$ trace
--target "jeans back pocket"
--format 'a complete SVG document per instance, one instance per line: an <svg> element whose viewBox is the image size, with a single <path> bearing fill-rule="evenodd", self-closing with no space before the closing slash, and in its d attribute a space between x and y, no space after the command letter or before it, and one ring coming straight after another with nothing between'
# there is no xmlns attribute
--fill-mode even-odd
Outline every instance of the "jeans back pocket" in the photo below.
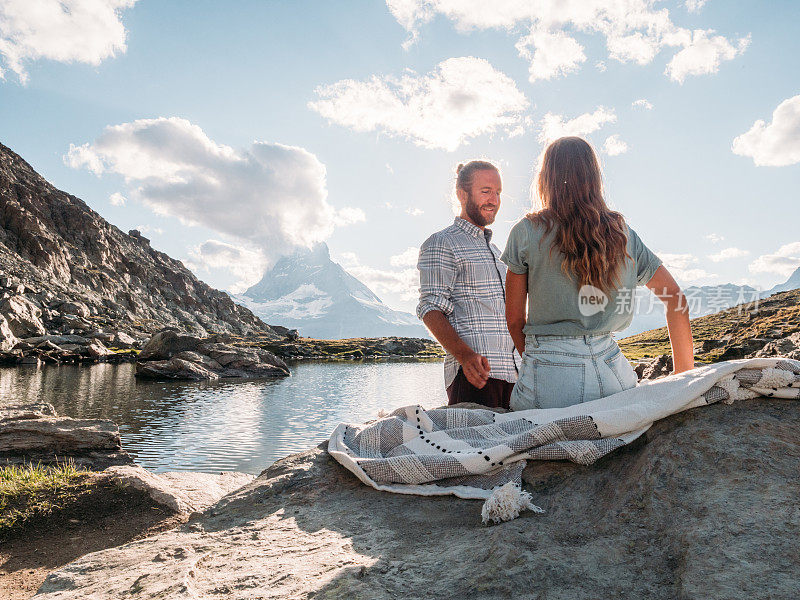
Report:
<svg viewBox="0 0 800 600"><path fill-rule="evenodd" d="M585 382L585 364L581 363L553 362L534 358L533 364L535 404L541 408L558 408L578 404L584 402Z"/></svg>
<svg viewBox="0 0 800 600"><path fill-rule="evenodd" d="M605 362L618 381L622 390L633 388L638 384L638 377L630 363L618 347L610 356L605 359Z"/></svg>

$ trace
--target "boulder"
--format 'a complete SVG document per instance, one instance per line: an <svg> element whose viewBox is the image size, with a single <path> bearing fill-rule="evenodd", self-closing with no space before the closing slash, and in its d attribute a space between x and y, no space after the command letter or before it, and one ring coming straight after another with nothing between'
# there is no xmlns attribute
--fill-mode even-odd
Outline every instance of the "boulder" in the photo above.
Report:
<svg viewBox="0 0 800 600"><path fill-rule="evenodd" d="M800 360L800 332L796 332L788 336L769 342L765 346L751 356L758 357L770 357L779 355L794 359Z"/></svg>
<svg viewBox="0 0 800 600"><path fill-rule="evenodd" d="M87 318L91 315L91 311L87 305L82 302L65 302L55 307L63 315L70 315Z"/></svg>
<svg viewBox="0 0 800 600"><path fill-rule="evenodd" d="M652 359L648 362L640 361L634 369L637 373L639 380L654 379L670 375L673 369L673 365L672 356L665 354Z"/></svg>
<svg viewBox="0 0 800 600"><path fill-rule="evenodd" d="M118 427L113 421L96 419L74 419L67 417L44 416L40 418L11 418L0 420L0 453L10 453L19 454L49 452L62 455L78 452L97 451L118 451L121 447Z"/></svg>
<svg viewBox="0 0 800 600"><path fill-rule="evenodd" d="M132 464L132 458L121 449L118 426L111 421L96 419L75 419L57 416L52 405L45 403L14 405L0 408L0 464L47 463L63 462L68 459L77 465L92 469L105 468L111 465Z"/></svg>
<svg viewBox="0 0 800 600"><path fill-rule="evenodd" d="M174 354L186 350L194 350L201 342L201 338L180 333L175 329L168 328L160 331L153 336L144 346L139 354L140 360L163 360L171 358Z"/></svg>
<svg viewBox="0 0 800 600"><path fill-rule="evenodd" d="M545 514L523 513L518 519L489 527L481 525L481 503L449 496L425 497L385 493L369 488L328 456L323 446L279 461L257 478L179 528L115 548L89 554L51 573L38 591L37 600L196 598L370 598L482 599L531 598L563 599L616 597L649 599L702 598L794 600L800 591L800 570L797 460L800 453L800 401L759 399L700 407L659 421L641 439L588 466L565 463L531 462L525 473L526 485Z"/></svg>
<svg viewBox="0 0 800 600"><path fill-rule="evenodd" d="M138 360L135 368L136 372L136 376L151 379L203 380L215 380L219 378L219 375L213 371L197 363L176 357L167 360L142 362Z"/></svg>
<svg viewBox="0 0 800 600"><path fill-rule="evenodd" d="M100 340L92 340L92 342L87 345L83 348L83 352L87 355L93 358L97 358L104 357L115 353L104 346Z"/></svg>
<svg viewBox="0 0 800 600"><path fill-rule="evenodd" d="M110 342L110 345L116 348L131 348L135 346L137 342L137 340L123 331L116 332L111 340L107 340Z"/></svg>
<svg viewBox="0 0 800 600"><path fill-rule="evenodd" d="M199 512L218 502L225 495L251 482L256 477L250 474L235 472L224 472L216 474L189 472L175 472L153 473L137 465L111 466L102 472L112 480L124 486L128 486L145 491L156 502L176 512L186 513Z"/></svg>
<svg viewBox="0 0 800 600"><path fill-rule="evenodd" d="M0 312L4 316L10 330L14 336L21 338L32 336L45 334L46 330L41 320L42 310L32 302L22 295L13 295L0 302Z"/></svg>
<svg viewBox="0 0 800 600"><path fill-rule="evenodd" d="M4 316L0 313L0 350L4 351L12 349L17 344L18 340L11 330L8 322Z"/></svg>
<svg viewBox="0 0 800 600"><path fill-rule="evenodd" d="M145 346L140 353L137 361L136 372L137 376L148 378L196 380L225 378L272 377L289 375L289 369L284 361L271 352L259 348L235 346L224 343L219 340L234 340L230 335L215 335L205 339L181 334L174 330L166 330L156 334Z"/></svg>
<svg viewBox="0 0 800 600"><path fill-rule="evenodd" d="M34 404L18 405L0 407L0 423L8 421L23 419L36 419L46 417L57 416L56 412L52 404L46 403L32 403Z"/></svg>

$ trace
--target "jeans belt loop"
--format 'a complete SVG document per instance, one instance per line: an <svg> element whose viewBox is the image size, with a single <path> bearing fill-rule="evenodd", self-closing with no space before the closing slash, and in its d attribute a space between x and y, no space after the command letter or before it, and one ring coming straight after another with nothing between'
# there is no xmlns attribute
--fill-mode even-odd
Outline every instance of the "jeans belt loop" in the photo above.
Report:
<svg viewBox="0 0 800 600"><path fill-rule="evenodd" d="M539 346L539 342L537 339L536 334L531 334L531 339L532 345L534 348L538 348Z"/></svg>

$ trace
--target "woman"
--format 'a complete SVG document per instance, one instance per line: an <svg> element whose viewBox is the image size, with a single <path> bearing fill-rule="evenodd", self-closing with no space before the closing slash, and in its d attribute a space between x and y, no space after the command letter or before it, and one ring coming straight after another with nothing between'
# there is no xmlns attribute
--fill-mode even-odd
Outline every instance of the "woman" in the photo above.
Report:
<svg viewBox="0 0 800 600"><path fill-rule="evenodd" d="M646 247L620 214L608 208L603 197L599 164L591 146L581 138L567 137L555 141L546 150L537 183L541 209L528 215L512 228L502 259L508 266L506 285L506 315L509 331L523 359L521 371L510 400L512 410L563 407L604 397L636 386L637 376L610 333L627 328L632 320L636 285L647 285L664 303L676 374L693 368L693 346L687 305L680 288L655 254Z"/></svg>

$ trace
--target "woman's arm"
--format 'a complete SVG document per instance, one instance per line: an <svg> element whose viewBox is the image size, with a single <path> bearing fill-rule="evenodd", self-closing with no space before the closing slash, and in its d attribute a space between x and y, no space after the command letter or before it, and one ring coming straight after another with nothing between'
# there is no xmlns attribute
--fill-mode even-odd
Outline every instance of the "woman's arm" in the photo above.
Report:
<svg viewBox="0 0 800 600"><path fill-rule="evenodd" d="M693 345L688 305L686 299L677 283L667 269L662 264L656 271L646 286L665 304L667 325L672 350L674 373L679 373L694 368Z"/></svg>
<svg viewBox="0 0 800 600"><path fill-rule="evenodd" d="M523 328L526 322L527 288L528 274L516 274L509 270L506 277L506 319L509 332L520 355L524 353L525 349L525 336L523 332Z"/></svg>

